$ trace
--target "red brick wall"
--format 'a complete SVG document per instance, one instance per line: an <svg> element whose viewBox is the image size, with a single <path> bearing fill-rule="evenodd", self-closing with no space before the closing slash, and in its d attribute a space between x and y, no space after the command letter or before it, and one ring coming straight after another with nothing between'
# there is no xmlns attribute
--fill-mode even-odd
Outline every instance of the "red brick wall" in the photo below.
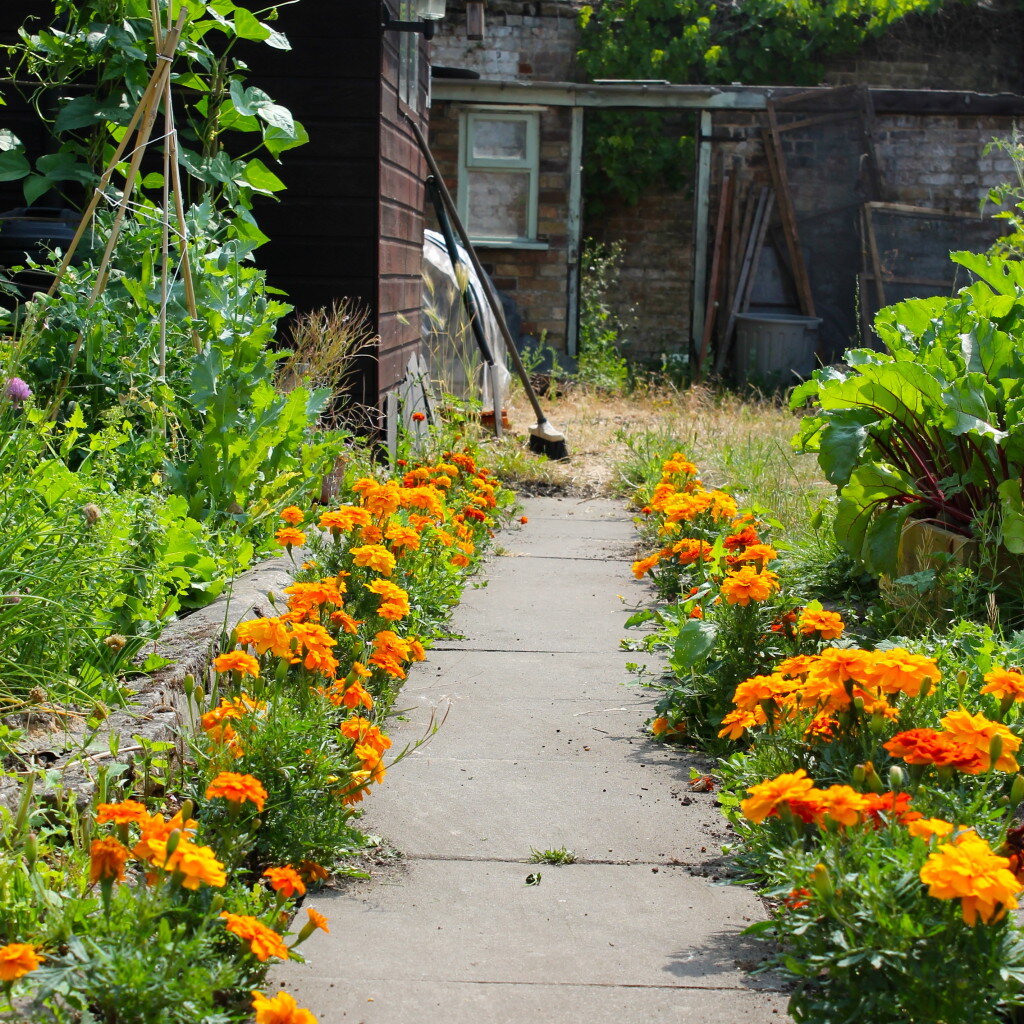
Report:
<svg viewBox="0 0 1024 1024"><path fill-rule="evenodd" d="M538 338L545 336L547 343L564 352L567 341L567 227L569 184L570 112L566 108L549 108L542 113L540 123L540 152L538 210L538 239L548 244L547 250L488 247L484 243L477 247L479 257L498 289L512 296L523 319L522 332ZM452 195L457 194L459 110L454 103L435 104L431 111L431 145ZM436 228L431 214L429 223Z"/></svg>

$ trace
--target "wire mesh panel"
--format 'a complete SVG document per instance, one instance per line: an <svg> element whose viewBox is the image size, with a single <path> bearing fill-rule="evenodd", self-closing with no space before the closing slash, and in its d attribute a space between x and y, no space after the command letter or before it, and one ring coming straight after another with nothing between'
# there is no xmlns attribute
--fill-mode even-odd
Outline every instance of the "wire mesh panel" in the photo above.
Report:
<svg viewBox="0 0 1024 1024"><path fill-rule="evenodd" d="M882 199L879 171L871 139L873 112L869 90L859 86L803 92L769 102L769 144L774 147L784 189L789 193L795 231L816 316L822 317L819 355L827 362L837 358L859 334L856 301L861 260L859 224L863 203ZM801 268L792 268L798 281Z"/></svg>
<svg viewBox="0 0 1024 1024"><path fill-rule="evenodd" d="M864 237L864 264L862 304L865 342L873 344L875 340L871 326L875 314L880 308L909 298L948 295L969 282L967 272L949 259L951 251L986 251L1005 230L1004 222L991 217L949 213L941 210L875 202L865 204L863 217Z"/></svg>

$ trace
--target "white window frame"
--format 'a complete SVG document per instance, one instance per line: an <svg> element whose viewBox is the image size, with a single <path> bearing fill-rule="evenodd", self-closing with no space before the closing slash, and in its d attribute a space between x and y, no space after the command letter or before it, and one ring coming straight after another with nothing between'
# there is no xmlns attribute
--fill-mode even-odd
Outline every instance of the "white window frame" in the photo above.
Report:
<svg viewBox="0 0 1024 1024"><path fill-rule="evenodd" d="M502 248L548 248L548 244L537 240L540 164L540 109L534 107L496 106L479 106L460 111L458 186L458 210L472 241L483 247ZM469 218L469 174L474 170L522 172L527 170L530 174L527 216L527 235L520 237L482 237L477 235ZM522 159L473 157L472 138L476 123L480 121L517 121L526 123L526 154Z"/></svg>
<svg viewBox="0 0 1024 1024"><path fill-rule="evenodd" d="M418 113L419 83L419 34L414 32L399 32L398 37L398 89L399 99L414 113ZM417 19L415 0L398 0L398 13L396 21L413 21Z"/></svg>

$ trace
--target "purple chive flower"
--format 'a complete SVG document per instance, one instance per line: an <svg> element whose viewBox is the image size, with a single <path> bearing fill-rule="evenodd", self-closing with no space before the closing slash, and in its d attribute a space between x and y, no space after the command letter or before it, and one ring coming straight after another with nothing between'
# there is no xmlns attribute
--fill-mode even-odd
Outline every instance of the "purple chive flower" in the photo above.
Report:
<svg viewBox="0 0 1024 1024"><path fill-rule="evenodd" d="M8 378L5 391L6 397L17 405L31 397L32 392L29 386L20 378L16 377Z"/></svg>

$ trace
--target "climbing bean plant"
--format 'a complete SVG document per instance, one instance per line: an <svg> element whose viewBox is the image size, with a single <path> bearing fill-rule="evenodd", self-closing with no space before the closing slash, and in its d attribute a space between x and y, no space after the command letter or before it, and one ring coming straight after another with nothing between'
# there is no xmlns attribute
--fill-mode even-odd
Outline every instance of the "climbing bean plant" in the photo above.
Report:
<svg viewBox="0 0 1024 1024"><path fill-rule="evenodd" d="M6 48L10 75L50 126L53 141L49 152L31 154L10 131L0 133L0 180L21 180L28 204L51 192L93 183L105 166L140 100L152 71L155 47L149 0L54 0L52 18L20 28L18 43ZM278 13L273 3L257 13L233 0L160 0L156 5L165 27L169 11L173 23L183 10L187 17L171 75L181 148L192 200L210 199L224 215L229 234L258 243L265 241L251 212L254 196L271 196L285 187L266 162L309 139L302 125L264 91L246 83L246 64L235 55L238 43L261 43L278 50L291 49L286 37L271 26ZM164 181L155 170L144 177L141 187L155 198Z"/></svg>
<svg viewBox="0 0 1024 1024"><path fill-rule="evenodd" d="M581 47L578 54L580 70L592 79L651 79L674 83L813 84L820 81L825 60L850 52L910 14L938 10L947 0L745 0L741 3L720 4L705 0L603 0L580 9ZM587 185L591 200L601 201L615 195L634 203L653 181L664 180L678 188L683 182L693 138L666 132L663 116L631 112L600 112L591 119L588 134Z"/></svg>

